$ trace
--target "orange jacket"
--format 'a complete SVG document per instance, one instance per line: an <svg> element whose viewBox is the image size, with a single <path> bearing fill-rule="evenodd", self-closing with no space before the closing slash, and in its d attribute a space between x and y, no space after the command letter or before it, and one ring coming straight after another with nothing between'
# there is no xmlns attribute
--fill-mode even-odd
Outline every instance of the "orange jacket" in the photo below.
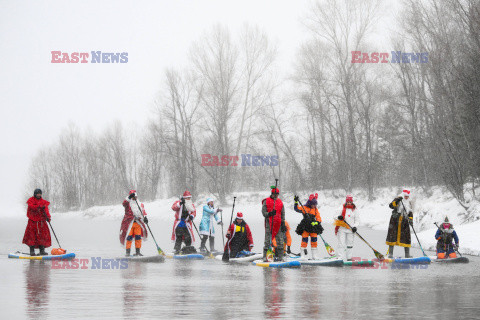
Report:
<svg viewBox="0 0 480 320"><path fill-rule="evenodd" d="M294 208L296 212L304 213L314 215L316 220L316 221L320 222L322 221L321 218L318 208L312 208L304 206L298 206L298 205ZM304 209L306 210L303 210Z"/></svg>

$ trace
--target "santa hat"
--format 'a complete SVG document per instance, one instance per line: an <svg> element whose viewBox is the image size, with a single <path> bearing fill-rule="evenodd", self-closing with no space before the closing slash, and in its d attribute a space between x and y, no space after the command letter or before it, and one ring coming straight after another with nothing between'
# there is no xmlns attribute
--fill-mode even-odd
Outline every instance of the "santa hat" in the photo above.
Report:
<svg viewBox="0 0 480 320"><path fill-rule="evenodd" d="M346 198L346 202L353 202L353 196L351 195L347 195Z"/></svg>
<svg viewBox="0 0 480 320"><path fill-rule="evenodd" d="M402 190L402 193L403 197L409 197L411 192L410 190L405 188L405 189Z"/></svg>
<svg viewBox="0 0 480 320"><path fill-rule="evenodd" d="M190 192L187 190L186 190L183 195L184 198L189 197L191 198L192 197Z"/></svg>
<svg viewBox="0 0 480 320"><path fill-rule="evenodd" d="M136 194L136 190L130 190L129 193L129 195Z"/></svg>
<svg viewBox="0 0 480 320"><path fill-rule="evenodd" d="M244 220L243 219L243 213L239 212L237 212L236 219Z"/></svg>

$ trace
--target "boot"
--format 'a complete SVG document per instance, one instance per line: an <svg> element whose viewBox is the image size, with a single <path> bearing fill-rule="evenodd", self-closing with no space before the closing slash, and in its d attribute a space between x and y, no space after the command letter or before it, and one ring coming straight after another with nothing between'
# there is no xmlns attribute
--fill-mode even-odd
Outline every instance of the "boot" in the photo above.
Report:
<svg viewBox="0 0 480 320"><path fill-rule="evenodd" d="M312 258L314 260L319 260L318 252L318 248L311 248Z"/></svg>
<svg viewBox="0 0 480 320"><path fill-rule="evenodd" d="M126 255L124 256L129 257L130 255L131 249L129 248L127 249L126 250Z"/></svg>
<svg viewBox="0 0 480 320"><path fill-rule="evenodd" d="M307 255L307 249L305 248L301 248L300 255L300 259L304 260L308 260Z"/></svg>
<svg viewBox="0 0 480 320"><path fill-rule="evenodd" d="M135 256L143 256L140 252L140 248L135 248L136 251Z"/></svg>
<svg viewBox="0 0 480 320"><path fill-rule="evenodd" d="M45 247L43 246L39 246L40 251L39 255L47 255L49 254L45 252Z"/></svg>
<svg viewBox="0 0 480 320"><path fill-rule="evenodd" d="M35 250L34 246L30 246L29 249L30 247L30 256L36 256L35 251Z"/></svg>
<svg viewBox="0 0 480 320"><path fill-rule="evenodd" d="M284 255L283 248L279 248L277 247L275 252L276 254L275 261L284 261Z"/></svg>
<svg viewBox="0 0 480 320"><path fill-rule="evenodd" d="M392 259L393 257L394 246L389 246L389 253L388 258Z"/></svg>
<svg viewBox="0 0 480 320"><path fill-rule="evenodd" d="M410 249L409 247L405 247L404 250L405 248L405 258L412 258L409 253Z"/></svg>

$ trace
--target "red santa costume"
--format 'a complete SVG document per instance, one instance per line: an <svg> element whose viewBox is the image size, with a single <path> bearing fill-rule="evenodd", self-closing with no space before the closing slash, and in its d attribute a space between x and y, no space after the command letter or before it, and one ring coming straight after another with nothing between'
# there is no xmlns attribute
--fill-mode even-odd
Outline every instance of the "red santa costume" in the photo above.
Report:
<svg viewBox="0 0 480 320"><path fill-rule="evenodd" d="M140 250L142 239L146 241L148 236L148 233L144 222L143 221L147 214L144 208L144 203L139 203L136 199L136 190L130 190L129 195L123 202L122 204L125 210L125 214L121 224L119 238L120 236L120 243L126 246L128 256L129 252L133 238L135 236L135 248ZM139 250L137 250L137 254L139 254Z"/></svg>

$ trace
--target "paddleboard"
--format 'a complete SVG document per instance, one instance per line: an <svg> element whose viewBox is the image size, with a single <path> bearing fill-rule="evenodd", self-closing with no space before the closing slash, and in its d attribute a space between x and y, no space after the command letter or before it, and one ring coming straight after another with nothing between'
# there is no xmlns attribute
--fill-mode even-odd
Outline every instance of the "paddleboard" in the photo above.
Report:
<svg viewBox="0 0 480 320"><path fill-rule="evenodd" d="M469 259L466 257L449 258L445 259L439 259L435 256L430 256L431 260L440 263L469 263Z"/></svg>
<svg viewBox="0 0 480 320"><path fill-rule="evenodd" d="M343 265L346 266L369 266L374 264L376 262L372 260L361 260L359 261L343 261Z"/></svg>
<svg viewBox="0 0 480 320"><path fill-rule="evenodd" d="M136 256L120 257L116 259L125 259L130 262L164 262L165 260L165 256L161 255L154 255L150 256Z"/></svg>
<svg viewBox="0 0 480 320"><path fill-rule="evenodd" d="M301 265L318 266L329 266L334 267L343 266L344 264L343 260L338 258L323 258L325 259L314 260L310 260L296 259L296 261L300 262Z"/></svg>
<svg viewBox="0 0 480 320"><path fill-rule="evenodd" d="M383 261L387 263L391 263L410 264L429 264L431 263L431 259L427 256L422 256L424 257L406 258L392 258L394 259L388 258L384 259Z"/></svg>
<svg viewBox="0 0 480 320"><path fill-rule="evenodd" d="M247 263L256 260L261 259L263 256L263 254L259 253L255 253L251 255L238 258L231 258L230 257L229 262L238 263ZM217 260L223 261L222 260L223 255L218 255L214 258Z"/></svg>
<svg viewBox="0 0 480 320"><path fill-rule="evenodd" d="M166 258L182 260L202 260L206 258L201 254L199 253L191 254L186 254L184 255L180 254L176 255L172 253L166 255Z"/></svg>
<svg viewBox="0 0 480 320"><path fill-rule="evenodd" d="M74 253L68 253L61 255L56 255L30 256L29 254L18 252L14 253L8 254L8 258L18 259L37 260L61 260L63 259L68 260L76 258Z"/></svg>
<svg viewBox="0 0 480 320"><path fill-rule="evenodd" d="M254 264L254 265L267 268L299 268L301 265L299 261L297 260L293 260L284 262L278 261L280 262L264 262L260 259L261 260L256 260L251 263Z"/></svg>

